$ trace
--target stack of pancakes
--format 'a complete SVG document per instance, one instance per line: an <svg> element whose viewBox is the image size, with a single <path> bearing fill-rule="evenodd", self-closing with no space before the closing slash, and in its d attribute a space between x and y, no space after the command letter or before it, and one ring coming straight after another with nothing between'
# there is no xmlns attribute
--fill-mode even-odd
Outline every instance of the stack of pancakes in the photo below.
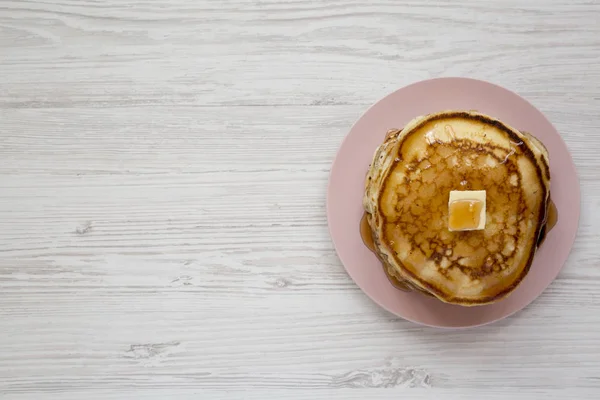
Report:
<svg viewBox="0 0 600 400"><path fill-rule="evenodd" d="M364 205L376 252L393 283L398 287L424 292L445 302L468 306L493 303L511 293L527 274L539 243L545 231L550 195L550 178L548 154L542 143L531 135L517 130L494 118L477 112L446 111L415 118L401 130L392 130L377 150L367 175ZM448 208L449 192L456 190L486 190L486 226L482 230L450 231L448 227Z"/></svg>

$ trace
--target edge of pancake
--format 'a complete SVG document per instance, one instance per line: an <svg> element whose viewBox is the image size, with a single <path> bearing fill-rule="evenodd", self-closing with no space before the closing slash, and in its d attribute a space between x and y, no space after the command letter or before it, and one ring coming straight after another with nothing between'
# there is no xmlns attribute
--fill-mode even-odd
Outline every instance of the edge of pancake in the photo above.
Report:
<svg viewBox="0 0 600 400"><path fill-rule="evenodd" d="M383 144L378 147L367 175L365 195L363 201L364 208L369 215L368 220L374 235L377 239L378 245L384 247L385 252L379 251L384 256L393 258L393 262L388 262L400 276L405 277L414 285L432 294L442 301L465 306L483 305L493 303L509 295L518 287L528 273L537 250L537 240L546 222L550 187L550 174L547 149L538 139L529 134L523 133L503 122L485 114L469 111L456 111L448 110L415 118L406 125L404 129L389 131ZM397 163L401 161L393 148L401 148L406 138L412 132L433 121L447 118L462 118L478 121L493 126L506 134L512 140L516 142L527 142L523 149L523 154L530 159L535 167L535 172L541 184L543 201L538 212L534 234L534 244L519 274L512 283L496 294L483 297L475 300L452 296L436 285L431 284L420 278L403 266L402 262L395 257L393 250L388 247L385 241L380 240L378 229L379 223L378 218L382 218L381 227L386 223L385 217L373 211L380 209L381 193L385 190L387 182L385 178ZM379 177L384 177L381 185L373 188L372 181L376 181ZM389 152L396 157L384 157ZM376 200L376 205L371 204L370 198ZM537 155L533 150L539 151Z"/></svg>

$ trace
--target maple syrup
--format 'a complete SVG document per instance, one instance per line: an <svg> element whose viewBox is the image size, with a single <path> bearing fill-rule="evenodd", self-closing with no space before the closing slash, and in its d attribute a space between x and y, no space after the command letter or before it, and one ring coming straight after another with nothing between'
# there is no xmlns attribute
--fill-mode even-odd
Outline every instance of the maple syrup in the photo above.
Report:
<svg viewBox="0 0 600 400"><path fill-rule="evenodd" d="M370 251L374 252L379 260L379 255L377 254L373 237L371 229L367 219L367 214L364 212L360 222L360 232L362 240L365 245ZM404 291L412 291L413 289L406 283L397 279L396 277L390 274L387 269L383 263L381 263L384 271L388 279L393 286L398 289Z"/></svg>
<svg viewBox="0 0 600 400"><path fill-rule="evenodd" d="M372 235L371 229L368 222L366 213L363 213L360 224L360 232L362 240L365 245L370 251L375 252L375 248L374 241Z"/></svg>
<svg viewBox="0 0 600 400"><path fill-rule="evenodd" d="M538 243L538 247L543 243L547 235L553 228L556 224L558 220L558 211L553 201L550 199L548 207L548 214L546 224L541 233ZM360 222L360 234L364 244L371 251L375 253L378 259L380 258L376 251L371 229L367 219L367 214L364 212ZM390 274L384 264L381 263L383 270L391 284L396 288L400 290L409 292L415 289L407 283L399 280L394 276Z"/></svg>
<svg viewBox="0 0 600 400"><path fill-rule="evenodd" d="M545 226L540 234L540 238L538 240L538 247L542 245L546 238L548 233L556 224L558 220L558 211L555 205L551 199L548 206L548 213Z"/></svg>
<svg viewBox="0 0 600 400"><path fill-rule="evenodd" d="M558 212L556 207L554 203L550 199L549 205L547 222L546 223L546 227L548 233L556 224L558 220Z"/></svg>

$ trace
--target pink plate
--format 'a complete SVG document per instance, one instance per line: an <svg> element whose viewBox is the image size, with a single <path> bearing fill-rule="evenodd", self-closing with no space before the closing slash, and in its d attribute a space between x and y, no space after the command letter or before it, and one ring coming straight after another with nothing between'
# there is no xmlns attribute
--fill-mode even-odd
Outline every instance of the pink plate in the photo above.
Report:
<svg viewBox="0 0 600 400"><path fill-rule="evenodd" d="M487 82L463 78L442 78L418 82L392 93L374 105L358 120L342 143L331 170L327 201L327 212L330 231L336 250L349 275L370 298L386 310L413 322L436 327L470 327L494 322L521 310L539 296L558 274L567 258L576 236L580 212L580 189L575 167L567 148L557 131L543 114L527 101L511 91ZM558 209L558 221L537 253L529 273L520 286L507 298L495 304L475 307L465 307L450 305L417 293L402 292L391 285L375 255L366 248L361 239L359 225L363 213L362 200L366 172L375 150L389 129L402 127L416 116L448 109L476 110L497 118L518 129L529 132L538 137L548 149L550 157L552 199Z"/></svg>

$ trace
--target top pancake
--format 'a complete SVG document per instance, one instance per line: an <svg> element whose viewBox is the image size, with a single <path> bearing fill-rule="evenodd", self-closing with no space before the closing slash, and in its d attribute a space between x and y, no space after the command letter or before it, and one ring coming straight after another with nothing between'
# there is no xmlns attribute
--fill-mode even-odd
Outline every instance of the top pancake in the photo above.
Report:
<svg viewBox="0 0 600 400"><path fill-rule="evenodd" d="M510 293L521 281L528 272L546 216L550 181L547 152L538 140L486 115L474 112L447 111L417 118L409 123L402 131L392 131L377 151L368 174L364 202L379 256L399 277L446 302L464 305L490 304ZM451 190L487 190L485 230L454 232L448 231L448 198Z"/></svg>

